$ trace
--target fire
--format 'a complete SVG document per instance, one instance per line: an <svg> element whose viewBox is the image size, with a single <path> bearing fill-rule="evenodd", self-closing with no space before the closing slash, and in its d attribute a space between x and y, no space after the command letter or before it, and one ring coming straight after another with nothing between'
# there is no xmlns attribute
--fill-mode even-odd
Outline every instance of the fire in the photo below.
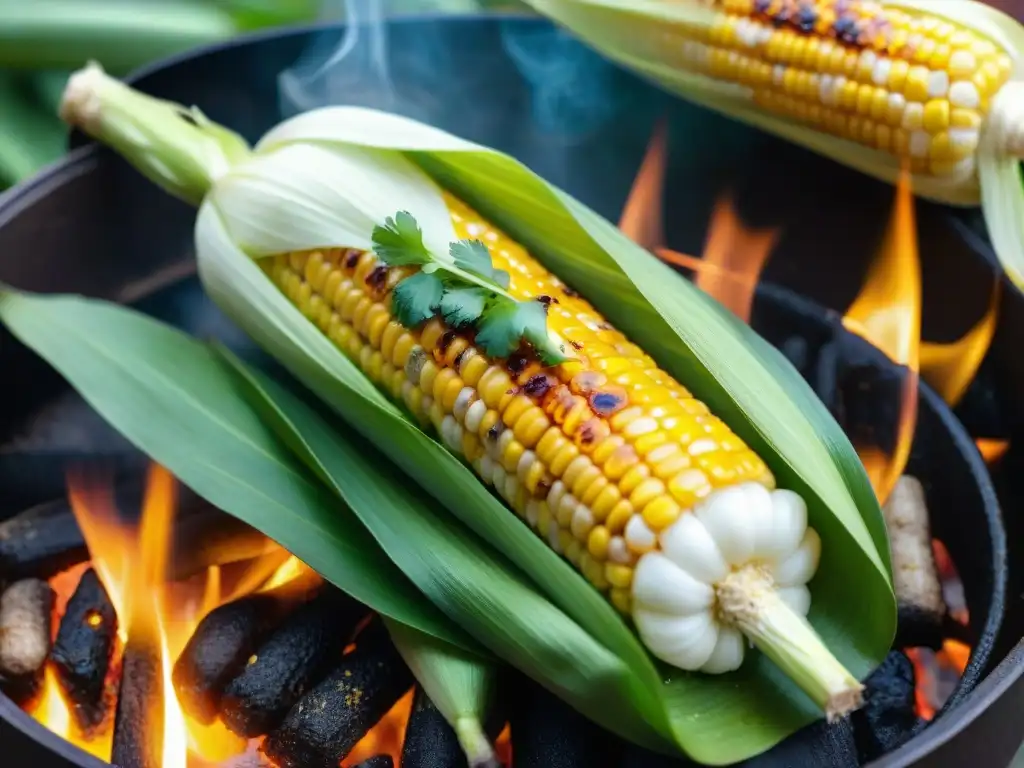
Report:
<svg viewBox="0 0 1024 768"><path fill-rule="evenodd" d="M901 384L900 408L893 451L887 456L877 445L858 446L858 451L879 501L884 504L905 467L909 456L916 424L921 329L921 280L913 196L909 174L904 170L897 184L893 213L883 242L873 261L863 287L843 318L844 326L876 347L895 363L907 368Z"/></svg>
<svg viewBox="0 0 1024 768"><path fill-rule="evenodd" d="M640 245L651 250L663 261L695 271L695 284L744 321L749 322L754 294L761 272L779 237L780 228L751 229L743 223L736 212L731 196L725 195L717 201L713 211L702 257L697 258L666 248L662 214L662 200L667 153L666 124L660 123L656 128L627 199L619 223L620 230Z"/></svg>
<svg viewBox="0 0 1024 768"><path fill-rule="evenodd" d="M958 340L947 344L922 342L920 350L920 363L922 375L950 406L956 406L974 378L991 344L997 326L1001 294L1000 281L995 279L988 308L977 324Z"/></svg>
<svg viewBox="0 0 1024 768"><path fill-rule="evenodd" d="M999 439L977 438L975 443L986 464L991 465L995 463L1004 456L1009 449L1011 443L1007 440Z"/></svg>
<svg viewBox="0 0 1024 768"><path fill-rule="evenodd" d="M110 478L71 472L68 477L68 497L89 549L91 562L110 597L119 618L119 633L122 646L132 640L159 655L160 700L151 702L154 715L160 715L153 743L160 745L161 768L193 768L216 765L246 750L247 744L218 724L206 728L185 718L171 682L173 663L204 615L225 601L219 568L211 567L206 574L187 583L169 583L167 576L177 499L176 480L163 467L152 465L148 478L138 526L125 521L119 514ZM78 732L53 669L47 667L40 696L28 712L50 730L103 761L111 761L114 716L101 732L87 738ZM299 570L297 565L282 566L283 558L274 554L261 557L237 586L252 592L275 573L282 583ZM50 580L57 595L56 613L60 616L87 563ZM119 672L120 658L112 659L112 672Z"/></svg>

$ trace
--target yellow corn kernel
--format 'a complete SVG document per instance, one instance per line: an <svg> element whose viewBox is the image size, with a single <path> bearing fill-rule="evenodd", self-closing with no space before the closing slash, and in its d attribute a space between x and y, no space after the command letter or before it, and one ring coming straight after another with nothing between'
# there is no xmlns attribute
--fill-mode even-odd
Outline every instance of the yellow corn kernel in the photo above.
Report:
<svg viewBox="0 0 1024 768"><path fill-rule="evenodd" d="M461 455L508 505L578 569L621 610L627 611L636 549L658 545L649 535L665 529L716 484L747 481L775 483L763 463L702 403L657 366L651 358L608 324L582 298L572 295L517 245L495 231L459 202L447 197L458 237L481 237L492 245L494 266L516 275L512 292L518 298L546 295L558 298L558 311L549 312L550 329L586 349L586 357L546 370L535 360L515 362L494 360L436 318L417 328L404 328L393 318L388 292L403 275L379 264L372 254L330 252L296 253L264 260L263 268L291 301L367 373L380 388L400 400L424 425L432 424L450 450ZM804 71L790 76L792 89L809 99L821 89L821 78ZM790 35L793 50L783 52L799 67L819 57L817 48ZM878 89L871 85L868 109L877 109Z"/></svg>

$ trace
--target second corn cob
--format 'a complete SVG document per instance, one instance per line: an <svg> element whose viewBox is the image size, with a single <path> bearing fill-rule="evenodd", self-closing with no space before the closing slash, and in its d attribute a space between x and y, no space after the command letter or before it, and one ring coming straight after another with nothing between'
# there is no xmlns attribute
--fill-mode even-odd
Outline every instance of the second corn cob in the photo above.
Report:
<svg viewBox="0 0 1024 768"><path fill-rule="evenodd" d="M697 398L521 247L435 183L402 154L348 147L305 168L331 166L336 184L350 183L359 174L384 173L394 201L354 194L345 221L360 223L330 245L255 256L264 273L316 328L458 456L540 535L633 622L650 653L673 667L717 674L735 669L744 661L747 639L759 647L832 717L859 706L861 686L832 655L804 617L811 603L807 583L816 571L821 544L798 494L778 489L765 463ZM237 189L226 182L262 174L260 160L278 162L319 151L314 144L248 159L235 136L194 113L182 121L182 108L142 96L90 67L70 80L62 109L65 119L124 152L149 176L185 199L215 201ZM440 209L446 220L426 234L402 207L407 202L417 210ZM281 225L295 213L274 194L258 227L279 216ZM311 220L291 242L330 239ZM445 229L453 234L451 257L432 252ZM462 293L463 305L445 307L448 294ZM381 212L384 205L400 209L394 220ZM475 313L468 309L470 295L482 303ZM540 313L544 327L527 329ZM551 353L560 346L571 348L571 354ZM257 194L272 188L260 181Z"/></svg>

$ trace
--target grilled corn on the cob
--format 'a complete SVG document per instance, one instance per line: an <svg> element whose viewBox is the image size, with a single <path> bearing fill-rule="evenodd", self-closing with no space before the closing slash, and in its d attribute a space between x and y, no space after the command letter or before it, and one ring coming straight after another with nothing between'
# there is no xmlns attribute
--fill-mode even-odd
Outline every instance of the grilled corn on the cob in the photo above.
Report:
<svg viewBox="0 0 1024 768"><path fill-rule="evenodd" d="M259 259L264 272L283 294L381 389L400 402L502 497L506 503L624 614L632 618L646 647L658 658L678 668L718 674L738 668L745 657L745 635L785 669L831 715L844 713L859 705L861 686L829 653L804 618L812 599L806 585L816 571L821 546L817 533L807 526L807 509L797 493L778 489L767 465L709 409L608 322L586 300L542 267L531 255L453 196L436 190L456 237L483 243L494 268L510 275L506 288L512 300L542 304L549 332L574 350L571 359L545 367L527 335L508 357L490 357L482 347L483 333L448 326L437 315L411 328L400 321L393 300L404 281L434 273L404 261L389 266L379 252L344 244L282 253ZM216 188L224 164L209 158L214 144L191 147L180 172L161 160L135 132L104 124L100 108L105 97L126 115L146 104L133 105L108 78L91 68L71 79L63 110L67 120L127 150L138 166L178 192ZM385 164L403 183L434 184L407 159L392 153ZM371 151L354 158L351 173L375 161ZM229 142L223 162L236 162L237 144ZM361 222L367 207L352 208Z"/></svg>
<svg viewBox="0 0 1024 768"><path fill-rule="evenodd" d="M807 528L801 501L788 491L778 491L770 502L774 478L762 460L700 402L601 317L591 305L538 264L528 253L454 198L446 196L458 235L483 239L491 248L496 266L512 274L510 291L520 298L547 302L549 326L577 349L578 359L547 369L526 351L505 360L490 360L475 347L471 336L450 328L435 318L419 329L407 329L392 317L388 292L404 275L402 269L383 266L372 252L341 249L285 254L264 261L265 270L286 295L379 385L438 433L447 448L465 459L500 496L624 614L633 614L653 653L681 668L718 672L735 669L743 659L743 645L736 629L716 626L711 590L688 580L712 584L725 576L724 561L738 567L760 555L794 608L805 614L810 602L805 582L814 574L818 551L817 534ZM685 515L706 499L708 510L718 510L717 489L728 489L738 508L759 505L770 528L772 513L793 517L777 550L760 548L771 542L716 541L720 552L693 553L689 550L710 535L698 518ZM683 627L669 628L667 618L694 616L684 627L691 643L681 643ZM704 572L686 573L693 556L711 558Z"/></svg>
<svg viewBox="0 0 1024 768"><path fill-rule="evenodd" d="M1002 151L1024 157L1024 84L1013 80L1019 52L993 29L956 20L976 4L946 0L925 4L860 0L642 0L636 3L600 0L529 0L538 10L550 14L614 57L699 99L715 102L696 85L686 86L686 76L697 76L719 87L724 109L728 99L888 154L907 163L916 174L936 177L952 202L966 201L956 189L973 186L977 170L975 155L986 121L997 121Z"/></svg>

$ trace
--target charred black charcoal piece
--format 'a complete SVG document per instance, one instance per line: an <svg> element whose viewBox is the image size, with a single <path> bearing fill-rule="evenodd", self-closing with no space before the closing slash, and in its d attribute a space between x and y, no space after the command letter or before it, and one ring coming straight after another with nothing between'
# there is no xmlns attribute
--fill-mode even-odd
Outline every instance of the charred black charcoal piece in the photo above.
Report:
<svg viewBox="0 0 1024 768"><path fill-rule="evenodd" d="M121 681L115 718L111 763L121 768L160 768L162 761L164 705L160 642L153 632L133 632L126 645L122 661Z"/></svg>
<svg viewBox="0 0 1024 768"><path fill-rule="evenodd" d="M900 746L911 737L918 723L915 706L915 675L912 661L901 651L891 651L879 666L866 681L866 699L864 707L851 716L861 763L869 762Z"/></svg>
<svg viewBox="0 0 1024 768"><path fill-rule="evenodd" d="M87 559L88 555L86 544L70 506L64 498L38 505L0 523L0 580L11 580L29 577L47 579Z"/></svg>
<svg viewBox="0 0 1024 768"><path fill-rule="evenodd" d="M9 697L21 704L25 704L33 698L37 690L51 642L52 611L55 597L52 589L46 582L35 579L25 579L10 585L0 596L0 682Z"/></svg>
<svg viewBox="0 0 1024 768"><path fill-rule="evenodd" d="M388 755L376 755L358 764L355 768L394 768L394 760ZM401 765L405 766L404 757Z"/></svg>
<svg viewBox="0 0 1024 768"><path fill-rule="evenodd" d="M554 695L531 681L523 680L520 688L516 692L515 705L510 715L512 750L516 768L586 768L590 766L615 764L616 745L606 732Z"/></svg>
<svg viewBox="0 0 1024 768"><path fill-rule="evenodd" d="M928 647L938 650L943 641L944 623L948 610L943 598L942 587L933 553L928 509L923 486L916 478L905 475L898 480L882 510L889 537L894 584L898 608L898 627L895 645L899 647Z"/></svg>
<svg viewBox="0 0 1024 768"><path fill-rule="evenodd" d="M91 732L103 722L109 710L110 699L106 694L106 677L117 638L118 620L113 604L94 570L90 568L82 576L61 620L56 640L50 655L61 688L72 705L72 714L78 727L85 733Z"/></svg>
<svg viewBox="0 0 1024 768"><path fill-rule="evenodd" d="M402 768L466 768L468 763L453 729L423 690L417 687L405 737L401 758Z"/></svg>
<svg viewBox="0 0 1024 768"><path fill-rule="evenodd" d="M239 735L252 738L265 734L278 725L301 696L339 661L360 620L366 616L368 609L336 590L327 590L311 602L301 607L250 656L242 672L228 684L223 693L220 710L221 719L230 730Z"/></svg>
<svg viewBox="0 0 1024 768"><path fill-rule="evenodd" d="M71 505L63 495L55 500L37 505L0 523L0 580L31 578L47 579L87 559L88 550ZM183 579L200 572L211 565L220 565L252 558L270 551L272 542L252 527L214 507L188 489L180 488L174 537L171 579ZM118 481L115 491L116 503L125 510L140 509L143 483L140 474Z"/></svg>
<svg viewBox="0 0 1024 768"><path fill-rule="evenodd" d="M413 684L413 678L380 621L376 620L356 638L356 649L348 654L332 673L311 690L294 706L280 726L268 736L263 747L263 752L281 768L334 768Z"/></svg>
<svg viewBox="0 0 1024 768"><path fill-rule="evenodd" d="M242 672L248 659L296 607L312 598L315 582L303 576L271 591L252 594L221 606L207 614L196 629L175 663L172 674L173 684L183 711L201 723L210 725L219 714L222 691L228 683Z"/></svg>

